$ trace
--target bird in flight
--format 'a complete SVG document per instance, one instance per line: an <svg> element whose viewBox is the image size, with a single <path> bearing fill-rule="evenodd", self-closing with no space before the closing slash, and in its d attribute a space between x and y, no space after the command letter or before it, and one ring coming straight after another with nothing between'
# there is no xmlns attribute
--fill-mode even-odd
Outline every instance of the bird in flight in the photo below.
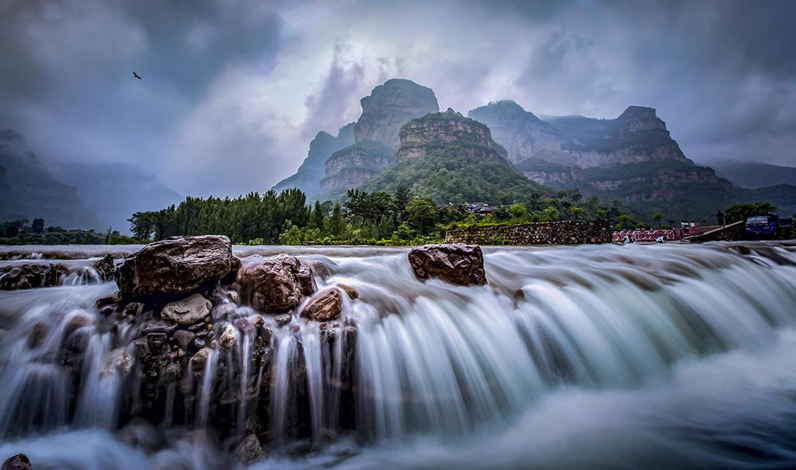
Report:
<svg viewBox="0 0 796 470"><path fill-rule="evenodd" d="M131 72L133 73L134 78L136 78L140 80L142 79L135 71Z"/></svg>

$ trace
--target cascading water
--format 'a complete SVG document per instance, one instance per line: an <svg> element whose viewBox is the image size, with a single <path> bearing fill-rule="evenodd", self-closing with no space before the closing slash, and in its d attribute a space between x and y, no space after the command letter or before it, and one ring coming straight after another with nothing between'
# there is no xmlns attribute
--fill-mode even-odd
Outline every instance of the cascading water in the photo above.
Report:
<svg viewBox="0 0 796 470"><path fill-rule="evenodd" d="M98 311L94 301L115 291L113 283L0 292L0 397L0 458L22 451L44 467L117 468L165 467L212 468L233 464L228 449L244 435L257 433L272 455L261 467L444 468L660 467L783 468L796 465L796 448L790 438L796 423L796 363L790 360L796 341L796 245L759 243L700 246L589 246L570 248L486 250L487 286L461 287L434 280L423 283L414 278L403 250L383 250L304 248L294 252L305 262L319 263L329 272L316 278L320 288L344 284L359 292L356 300L344 299L343 321L323 324L265 314L232 303L221 291L210 322L190 332L209 347L183 370L174 370L184 353L158 343L163 325L136 323L142 312L126 312L123 321ZM140 355L141 348L162 351L157 363ZM284 248L264 247L258 252L269 255ZM149 328L149 340L141 342L142 329Z"/></svg>

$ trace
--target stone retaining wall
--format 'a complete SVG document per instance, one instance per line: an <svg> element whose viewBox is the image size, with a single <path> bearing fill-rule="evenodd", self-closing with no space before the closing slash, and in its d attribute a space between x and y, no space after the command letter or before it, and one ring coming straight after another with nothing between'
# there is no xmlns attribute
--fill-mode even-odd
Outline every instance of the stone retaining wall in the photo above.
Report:
<svg viewBox="0 0 796 470"><path fill-rule="evenodd" d="M596 220L587 222L577 221L567 221L532 223L511 225L477 226L451 229L446 232L446 243L464 243L484 245L529 245L552 244L586 244L611 243L611 230L609 220Z"/></svg>

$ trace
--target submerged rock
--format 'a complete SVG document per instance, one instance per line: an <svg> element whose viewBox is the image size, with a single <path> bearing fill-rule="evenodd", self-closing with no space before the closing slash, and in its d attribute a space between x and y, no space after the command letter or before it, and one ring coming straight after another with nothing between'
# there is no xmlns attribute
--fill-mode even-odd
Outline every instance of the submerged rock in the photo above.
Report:
<svg viewBox="0 0 796 470"><path fill-rule="evenodd" d="M241 290L241 301L258 310L270 313L283 313L291 310L300 304L304 297L313 293L316 287L310 271L306 266L302 266L300 262L295 256L281 255L275 257L260 259L245 265L239 270L236 281Z"/></svg>
<svg viewBox="0 0 796 470"><path fill-rule="evenodd" d="M342 310L342 302L343 298L342 291L337 288L327 288L314 297L305 307L302 312L301 316L315 321L322 322L330 321L339 317Z"/></svg>
<svg viewBox="0 0 796 470"><path fill-rule="evenodd" d="M113 279L115 264L114 258L109 253L99 260L93 262L93 266L103 281L108 281Z"/></svg>
<svg viewBox="0 0 796 470"><path fill-rule="evenodd" d="M240 463L247 466L260 461L267 459L268 455L263 448L257 436L253 434L249 434L234 450L233 454Z"/></svg>
<svg viewBox="0 0 796 470"><path fill-rule="evenodd" d="M171 320L181 325L188 325L202 321L211 314L212 303L200 294L194 294L184 299L166 304L161 311L161 317L167 320Z"/></svg>
<svg viewBox="0 0 796 470"><path fill-rule="evenodd" d="M408 255L409 262L416 276L422 280L437 278L445 280L451 283L465 286L474 285L483 285L487 283L484 267L483 253L479 245L451 244L443 244L439 245L428 245L412 249Z"/></svg>
<svg viewBox="0 0 796 470"><path fill-rule="evenodd" d="M32 466L28 457L24 454L17 454L5 460L2 466L2 470L33 470L33 466Z"/></svg>
<svg viewBox="0 0 796 470"><path fill-rule="evenodd" d="M230 349L236 345L237 341L237 334L235 328L230 324L226 324L222 329L220 337L220 343L223 348Z"/></svg>
<svg viewBox="0 0 796 470"><path fill-rule="evenodd" d="M211 281L217 281L228 275L233 267L231 241L225 236L208 235L192 237L173 237L149 244L137 252L127 257L116 272L115 277L120 290L125 296L137 298L162 294L171 295L188 293Z"/></svg>
<svg viewBox="0 0 796 470"><path fill-rule="evenodd" d="M0 289L5 290L11 290L26 289L55 286L59 283L61 276L67 273L67 269L63 265L57 264L23 264L25 265L6 268L4 273L0 276Z"/></svg>

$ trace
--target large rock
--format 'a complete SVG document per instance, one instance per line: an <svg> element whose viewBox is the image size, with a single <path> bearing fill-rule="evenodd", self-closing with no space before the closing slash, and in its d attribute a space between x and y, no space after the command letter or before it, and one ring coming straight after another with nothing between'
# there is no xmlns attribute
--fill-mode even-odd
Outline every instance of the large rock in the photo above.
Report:
<svg viewBox="0 0 796 470"><path fill-rule="evenodd" d="M109 253L102 258L92 263L94 268L97 272L103 281L108 281L113 279L113 275L115 267L115 262L113 257Z"/></svg>
<svg viewBox="0 0 796 470"><path fill-rule="evenodd" d="M17 454L5 460L2 467L2 470L33 470L33 466L32 466L28 457L24 454Z"/></svg>
<svg viewBox="0 0 796 470"><path fill-rule="evenodd" d="M127 257L116 272L116 281L122 294L129 297L143 297L161 294L170 295L188 293L209 282L219 280L229 273L233 265L231 243L226 236L209 235L193 237L173 237L149 244L136 253Z"/></svg>
<svg viewBox="0 0 796 470"><path fill-rule="evenodd" d="M6 267L0 277L0 289L5 290L30 289L30 288L49 287L58 285L60 278L68 272L64 266L59 264L25 264L20 266Z"/></svg>
<svg viewBox="0 0 796 470"><path fill-rule="evenodd" d="M238 461L242 464L248 466L256 462L267 459L268 455L263 448L257 436L253 434L249 434L234 450L233 454Z"/></svg>
<svg viewBox="0 0 796 470"><path fill-rule="evenodd" d="M162 310L161 317L165 319L170 320L182 325L189 325L203 320L210 315L212 303L200 294L194 294L184 299L166 304Z"/></svg>
<svg viewBox="0 0 796 470"><path fill-rule="evenodd" d="M454 284L467 286L472 285L483 285L487 283L484 267L484 262L482 250L479 245L451 244L429 245L412 249L408 255L409 262L416 276L422 280L433 278L439 278Z"/></svg>
<svg viewBox="0 0 796 470"><path fill-rule="evenodd" d="M340 289L332 287L324 290L319 293L306 305L301 314L305 318L320 322L326 322L338 318L342 310L343 295Z"/></svg>
<svg viewBox="0 0 796 470"><path fill-rule="evenodd" d="M311 272L308 267L302 265L296 257L287 255L278 256L250 261L239 269L236 282L240 286L241 301L260 311L271 313L281 313L286 312L298 306L304 297L313 293L315 289L314 281Z"/></svg>

